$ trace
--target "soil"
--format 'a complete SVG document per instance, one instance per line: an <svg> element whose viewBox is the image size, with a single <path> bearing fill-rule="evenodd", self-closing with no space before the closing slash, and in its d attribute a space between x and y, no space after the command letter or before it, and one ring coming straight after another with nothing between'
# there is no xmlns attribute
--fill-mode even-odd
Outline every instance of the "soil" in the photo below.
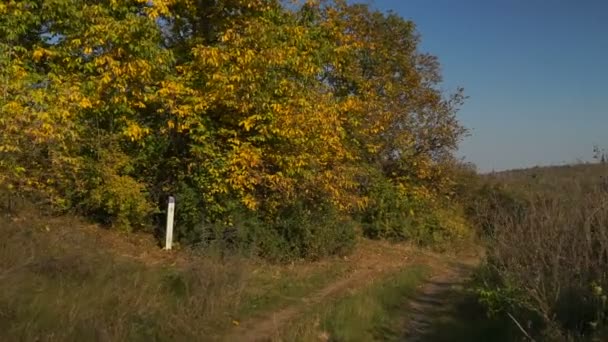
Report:
<svg viewBox="0 0 608 342"><path fill-rule="evenodd" d="M477 263L478 258L473 259L436 263L432 263L433 275L422 284L419 288L416 295L410 300L407 306L407 319L405 324L403 340L409 342L428 341L430 336L435 332L432 331L434 324L440 318L444 320L448 317L455 314L454 305L454 293L461 291Z"/></svg>

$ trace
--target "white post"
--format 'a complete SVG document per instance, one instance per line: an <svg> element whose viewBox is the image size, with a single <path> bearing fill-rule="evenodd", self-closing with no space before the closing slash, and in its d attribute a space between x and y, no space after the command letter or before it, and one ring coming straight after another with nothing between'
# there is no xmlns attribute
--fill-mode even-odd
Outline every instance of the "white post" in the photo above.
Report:
<svg viewBox="0 0 608 342"><path fill-rule="evenodd" d="M167 214L166 235L166 242L165 249L167 250L172 250L173 230L174 217L175 203L175 198L171 195L169 198Z"/></svg>

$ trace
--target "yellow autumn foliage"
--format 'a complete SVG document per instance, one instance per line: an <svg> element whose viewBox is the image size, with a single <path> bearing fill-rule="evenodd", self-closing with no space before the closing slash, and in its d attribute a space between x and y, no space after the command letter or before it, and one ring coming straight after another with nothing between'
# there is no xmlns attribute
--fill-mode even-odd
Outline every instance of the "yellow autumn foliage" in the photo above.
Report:
<svg viewBox="0 0 608 342"><path fill-rule="evenodd" d="M375 201L370 194L369 175L381 174L405 201L415 197L426 204L446 191L451 181L445 169L463 132L454 115L463 95L444 96L438 88L440 77L436 59L418 51L419 38L412 23L392 14L386 15L341 0L322 4L312 1L288 7L274 0L247 0L198 1L188 0L8 1L0 4L0 172L0 186L21 191L38 191L64 209L76 209L108 217L119 226L144 225L169 194L182 194L190 211L179 214L185 225L224 221L233 208L242 207L272 223L285 208L300 202L310 207L327 206L343 217L367 210Z"/></svg>

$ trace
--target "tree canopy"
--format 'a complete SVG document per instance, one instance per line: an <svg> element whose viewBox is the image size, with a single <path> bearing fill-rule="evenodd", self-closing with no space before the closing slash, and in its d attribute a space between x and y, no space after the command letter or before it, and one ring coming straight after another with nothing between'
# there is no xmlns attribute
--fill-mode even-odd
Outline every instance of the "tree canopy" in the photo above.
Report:
<svg viewBox="0 0 608 342"><path fill-rule="evenodd" d="M0 187L25 193L34 192L59 209L81 211L113 225L129 229L150 226L168 194L176 194L181 210L177 218L190 230L199 223L229 222L235 209L252 213L266 222L278 222L285 209L299 202L309 210L328 205L340 216L355 216L381 202L371 189L378 181L388 184L400 201L429 204L449 193L451 179L448 170L459 140L465 132L455 114L464 97L461 90L449 95L440 91L441 75L437 57L419 51L420 37L414 24L394 14L372 11L368 6L341 1L287 5L275 0L54 0L8 1L0 4L0 156Z"/></svg>

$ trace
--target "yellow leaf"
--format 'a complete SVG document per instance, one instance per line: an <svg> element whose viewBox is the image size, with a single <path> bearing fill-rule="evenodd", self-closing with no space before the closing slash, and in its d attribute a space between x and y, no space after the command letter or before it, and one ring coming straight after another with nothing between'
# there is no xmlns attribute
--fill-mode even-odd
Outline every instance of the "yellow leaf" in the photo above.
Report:
<svg viewBox="0 0 608 342"><path fill-rule="evenodd" d="M256 209L258 204L256 200L250 195L246 195L242 200L243 204L248 208L252 210L254 210Z"/></svg>
<svg viewBox="0 0 608 342"><path fill-rule="evenodd" d="M39 61L43 58L45 54L45 50L41 48L36 48L38 49L34 50L32 57L33 57L35 61Z"/></svg>
<svg viewBox="0 0 608 342"><path fill-rule="evenodd" d="M80 107L84 109L89 108L93 107L92 106L91 102L86 98L82 98L79 103Z"/></svg>

